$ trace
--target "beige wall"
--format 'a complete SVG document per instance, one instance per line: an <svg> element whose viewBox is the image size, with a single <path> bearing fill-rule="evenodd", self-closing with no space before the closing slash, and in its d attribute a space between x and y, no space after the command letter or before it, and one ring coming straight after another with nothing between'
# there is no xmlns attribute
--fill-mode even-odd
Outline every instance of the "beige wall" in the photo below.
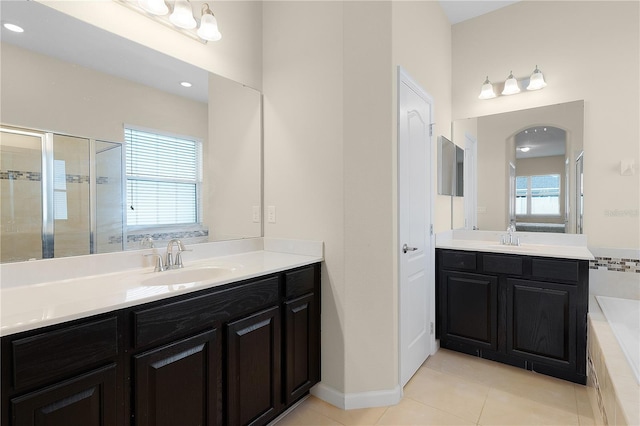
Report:
<svg viewBox="0 0 640 426"><path fill-rule="evenodd" d="M264 7L264 25L265 181L265 205L277 206L277 224L265 224L265 236L324 240L325 262L323 270L322 367L324 385L343 395L345 404L368 392L394 393L398 387L396 224L396 66L401 65L434 97L436 133L449 133L450 111L450 27L436 2L265 2Z"/></svg>
<svg viewBox="0 0 640 426"><path fill-rule="evenodd" d="M207 141L207 105L69 63L3 43L0 47L2 53L0 91L2 98L2 123L10 125L123 143L123 123L171 133L196 137L203 141Z"/></svg>
<svg viewBox="0 0 640 426"><path fill-rule="evenodd" d="M230 1L218 0L208 3L215 14L223 37L220 41L205 44L195 41L176 31L168 30L165 26L113 1L39 0L39 2L89 23L209 71L260 90L262 79L262 1ZM202 5L207 1L191 1L194 13L198 14Z"/></svg>
<svg viewBox="0 0 640 426"><path fill-rule="evenodd" d="M257 223L253 221L253 207L259 209L261 205L261 159L262 146L261 141L261 94L257 91L225 78L209 73L209 117L208 121L209 141L203 148L203 165L207 178L203 183L203 219L209 226L210 240L215 241L252 237L260 237L262 233L260 212Z"/></svg>
<svg viewBox="0 0 640 426"><path fill-rule="evenodd" d="M591 247L640 248L640 221L637 216L640 205L640 173L630 176L620 176L620 160L629 158L640 164L640 130L637 123L640 112L640 67L639 3L632 1L523 1L453 27L453 119L473 117L583 99L585 103L584 149L585 187L585 230ZM537 64L545 75L548 85L544 90L484 101L476 99L486 74L495 82L503 81L511 69L517 77L527 77Z"/></svg>

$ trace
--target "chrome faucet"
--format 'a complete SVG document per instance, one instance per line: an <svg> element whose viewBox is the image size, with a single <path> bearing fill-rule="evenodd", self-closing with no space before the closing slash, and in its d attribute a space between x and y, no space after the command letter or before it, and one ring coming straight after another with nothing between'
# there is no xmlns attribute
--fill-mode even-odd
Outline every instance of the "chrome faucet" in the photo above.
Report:
<svg viewBox="0 0 640 426"><path fill-rule="evenodd" d="M167 248L165 265L166 269L176 269L183 268L183 265L181 253L184 251L187 251L184 245L181 240L177 239L171 239L168 243ZM172 248L175 243L179 247L174 260Z"/></svg>
<svg viewBox="0 0 640 426"><path fill-rule="evenodd" d="M520 239L515 234L516 231L515 224L511 222L507 228L507 234L503 235L501 240L501 244L506 245L519 246L520 244Z"/></svg>

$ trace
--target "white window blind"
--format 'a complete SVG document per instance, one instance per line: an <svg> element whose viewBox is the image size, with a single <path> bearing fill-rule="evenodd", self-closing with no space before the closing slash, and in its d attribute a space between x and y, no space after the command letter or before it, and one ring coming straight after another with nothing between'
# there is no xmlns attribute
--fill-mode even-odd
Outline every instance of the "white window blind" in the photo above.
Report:
<svg viewBox="0 0 640 426"><path fill-rule="evenodd" d="M129 128L125 128L127 188L127 225L132 226L183 224L198 223L198 212L201 177L201 145L199 141Z"/></svg>

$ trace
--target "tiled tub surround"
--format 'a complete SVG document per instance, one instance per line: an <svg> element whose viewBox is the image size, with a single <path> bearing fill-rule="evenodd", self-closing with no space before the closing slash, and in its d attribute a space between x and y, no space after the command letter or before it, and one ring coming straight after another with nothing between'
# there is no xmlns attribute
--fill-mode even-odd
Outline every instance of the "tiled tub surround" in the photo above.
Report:
<svg viewBox="0 0 640 426"><path fill-rule="evenodd" d="M588 391L594 414L599 415L605 425L640 425L640 387L628 362L608 322L602 313L596 299L592 296L590 300L590 310L588 322Z"/></svg>
<svg viewBox="0 0 640 426"><path fill-rule="evenodd" d="M194 245L187 248L195 250L184 254L184 271L204 267L219 267L228 268L229 272L214 279L175 285L146 285L143 281L150 278L172 274L176 271L153 272L153 258L143 255L154 253L164 254L164 248L96 255L13 263L0 265L1 300L0 333L3 336L161 299L319 262L323 259L323 242L255 238L250 239Z"/></svg>
<svg viewBox="0 0 640 426"><path fill-rule="evenodd" d="M590 248L596 259L591 265L590 274L590 309L588 321L588 357L589 375L588 380L590 400L595 413L600 415L605 423L612 425L640 425L640 387L611 326L602 311L596 297L602 296L625 299L640 300L640 274L633 272L633 264L628 268L620 268L620 262L634 263L636 259L640 259L640 250L607 248Z"/></svg>

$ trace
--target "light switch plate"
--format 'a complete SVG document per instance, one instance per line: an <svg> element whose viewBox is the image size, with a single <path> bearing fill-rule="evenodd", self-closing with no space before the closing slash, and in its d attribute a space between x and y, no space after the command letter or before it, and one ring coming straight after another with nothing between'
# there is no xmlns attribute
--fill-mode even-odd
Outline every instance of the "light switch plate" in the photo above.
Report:
<svg viewBox="0 0 640 426"><path fill-rule="evenodd" d="M268 206L267 211L267 219L268 223L276 223L276 210L275 206Z"/></svg>

